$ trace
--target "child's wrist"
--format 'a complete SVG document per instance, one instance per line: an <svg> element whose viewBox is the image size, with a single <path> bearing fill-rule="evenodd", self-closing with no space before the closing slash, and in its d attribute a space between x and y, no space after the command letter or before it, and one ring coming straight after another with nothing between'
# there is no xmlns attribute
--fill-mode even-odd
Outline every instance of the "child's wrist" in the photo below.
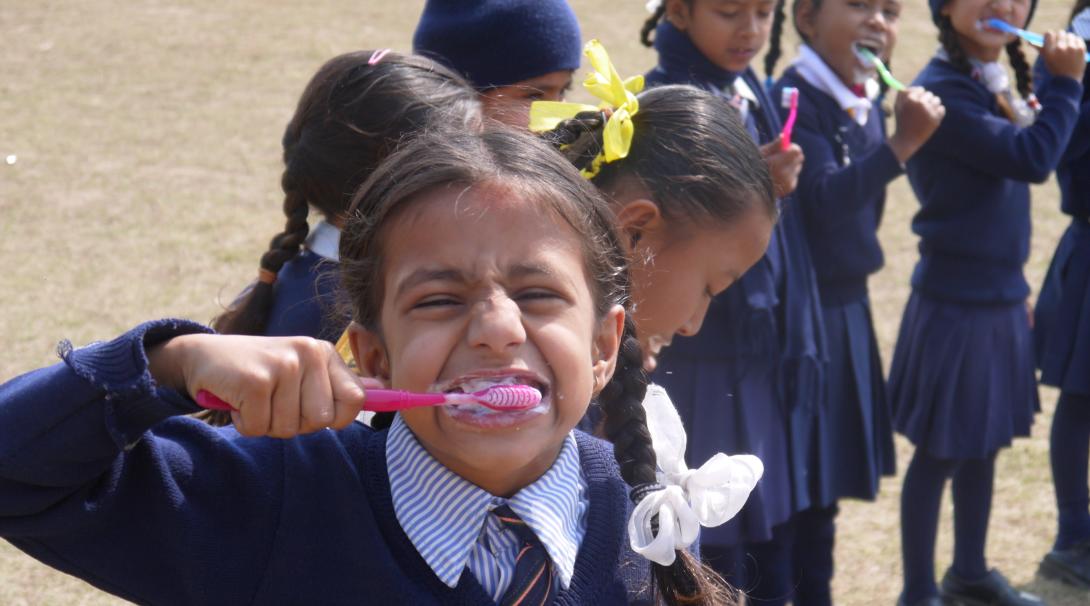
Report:
<svg viewBox="0 0 1090 606"><path fill-rule="evenodd" d="M148 362L148 371L158 386L175 390L184 393L186 388L182 368L181 359L187 344L195 335L180 335L152 346L146 350Z"/></svg>
<svg viewBox="0 0 1090 606"><path fill-rule="evenodd" d="M912 155L921 147L917 144L906 141L904 137L901 137L896 134L888 140L887 144L890 148L898 162L903 166Z"/></svg>

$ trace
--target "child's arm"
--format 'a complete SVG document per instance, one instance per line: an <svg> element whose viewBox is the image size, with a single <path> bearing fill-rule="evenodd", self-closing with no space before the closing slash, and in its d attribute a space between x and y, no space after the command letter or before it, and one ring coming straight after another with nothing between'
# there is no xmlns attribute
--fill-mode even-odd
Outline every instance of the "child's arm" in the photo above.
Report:
<svg viewBox="0 0 1090 606"><path fill-rule="evenodd" d="M1039 97L1043 107L1034 124L1025 128L1019 128L1004 118L982 111L976 91L963 85L955 85L939 93L947 110L947 116L937 132L926 144L927 150L950 157L989 175L1037 183L1044 182L1055 168L1064 152L1077 119L1082 89L1080 81L1085 67L1085 46L1080 39L1070 34L1057 34L1049 32L1042 55L1055 77L1041 89Z"/></svg>
<svg viewBox="0 0 1090 606"><path fill-rule="evenodd" d="M133 601L159 603L251 602L257 590L279 526L284 479L282 440L245 439L229 428L217 430L190 419L168 419L197 410L194 404L180 393L157 385L148 369L145 348L206 329L187 322L167 321L146 324L111 342L63 352L64 362L17 378L0 387L0 535L42 561Z"/></svg>
<svg viewBox="0 0 1090 606"><path fill-rule="evenodd" d="M797 139L808 156L799 180L799 200L814 203L816 212L852 212L871 202L884 191L888 183L903 173L903 164L933 133L943 118L944 110L936 97L917 87L912 87L907 93L898 93L895 109L897 120L897 132L888 141L845 165L841 164L843 152L820 127L821 119L813 109L800 113L797 128Z"/></svg>
<svg viewBox="0 0 1090 606"><path fill-rule="evenodd" d="M1082 157L1090 152L1090 100L1086 99L1086 80L1090 73L1089 71L1083 80L1083 100L1080 107L1079 116L1064 154L1063 162L1068 162ZM1034 74L1034 81L1037 94L1042 95L1042 91L1054 77L1046 68L1043 60L1039 58L1035 65Z"/></svg>

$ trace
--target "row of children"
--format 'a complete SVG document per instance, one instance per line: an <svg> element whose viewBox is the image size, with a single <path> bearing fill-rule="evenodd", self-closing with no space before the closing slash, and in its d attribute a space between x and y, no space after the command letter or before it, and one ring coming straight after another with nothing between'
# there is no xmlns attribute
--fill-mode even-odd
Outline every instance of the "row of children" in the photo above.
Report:
<svg viewBox="0 0 1090 606"><path fill-rule="evenodd" d="M239 431L285 438L354 417L362 386L312 343L177 336L200 328L154 323L107 345L70 352L66 362L6 385L4 414L19 416L40 400L64 400L39 430L16 444L34 454L10 458L20 514L4 537L51 563L136 600L182 601L201 596L279 596L341 602L350 590L334 572L356 566L354 582L376 599L478 603L481 589L501 603L518 566L496 554L503 524L485 516L496 496L469 510L414 503L412 494L438 478L460 478L506 500L543 540L561 603L585 603L593 591L647 596L646 565L623 548L600 449L580 434L564 439L596 392L598 431L614 442L620 475L629 486L653 485L655 465L638 405L660 352L656 380L667 386L690 430L690 463L716 452L757 452L767 474L739 518L702 536L701 555L721 576L767 603L829 604L836 503L841 497L874 498L880 474L893 472L892 425L918 445L905 484L902 510L906 605L939 599L932 564L940 496L948 476L955 488L956 560L942 583L948 600L1036 604L986 568L983 554L995 451L1028 431L1036 396L1022 270L1028 246L1028 180L1043 180L1055 168L1079 116L1084 48L1078 38L1048 34L1035 107L1012 96L995 61L1004 47L1011 51L1022 94L1029 94L1028 64L1008 37L976 27L987 17L1025 25L1034 5L1027 1L931 1L943 49L917 80L921 85L896 96L897 132L886 140L873 71L858 60L858 45L889 60L901 7L894 1L799 0L792 9L804 46L769 96L749 64L774 33L767 71L777 59L784 3L752 1L670 0L657 6L642 35L660 54L647 78L656 87L631 106L631 148L615 162L602 162L603 134L614 116L591 111L559 124L547 135L579 168L592 175L608 206L561 182L568 177L526 140L511 134L459 135L476 130L484 113L526 127L530 100L560 98L578 64L579 26L564 2L427 3L413 46L467 76L477 93L460 77L420 57L370 52L340 56L319 70L284 135L286 228L262 259L260 281L216 324L221 333L308 335L333 340L352 319L352 349L366 372L395 386L425 390L480 379L480 369L518 367L518 376L546 387L550 421L517 422L518 441L489 426L481 441L480 418L404 411L385 434L358 427L283 443L243 440L178 420L158 421L194 408L184 394L207 388L235 403ZM1037 314L1045 380L1064 387L1053 458L1062 519L1049 570L1076 579L1087 566L1084 216L1065 235ZM883 264L876 233L887 183L906 169L923 207L913 227L924 238L887 397L866 292L866 278ZM231 509L248 513L244 529L226 525L222 494L178 519L178 498L159 504L163 517L119 531L117 517L148 506L157 486L210 499L204 492L246 479ZM302 556L344 543L376 546L320 572L332 579L305 596L276 572ZM655 588L668 603L702 592L704 603L721 603L715 579L682 557L670 567L656 565ZM139 580L112 577L118 562L146 557L147 542L183 529L188 546L147 561L156 571ZM799 89L795 145L779 139L783 88ZM52 441L83 436L80 473L47 447ZM453 125L378 167L404 133ZM198 581L228 553L238 586ZM1077 171L1061 170L1065 210L1079 217ZM557 282L556 270L587 276L589 298ZM96 550L105 536L130 546L103 563ZM636 303L624 332L616 306L627 287ZM226 457L232 469L192 473L201 458ZM555 331L578 311L596 331ZM569 532L550 533L533 511L551 511ZM447 503L475 501L472 490L428 494ZM441 529L472 528L470 540L440 541ZM566 486L551 498L532 497L545 479ZM171 557L188 559L168 582L160 566ZM49 517L26 508L76 500ZM320 269L340 261L346 289ZM329 313L337 292L345 292L346 313ZM307 205L326 220L307 232ZM565 229L542 232L528 222L556 221ZM325 496L317 522L307 492ZM216 548L220 559L193 565L192 558ZM372 584L403 579L380 598ZM94 436L82 414L106 419ZM558 249L583 250L579 259L552 257ZM255 470L258 457L280 461L278 468ZM155 424L136 450L116 454ZM503 47L501 54L477 44L483 35ZM56 542L57 524L79 527ZM620 253L629 276L612 275Z"/></svg>

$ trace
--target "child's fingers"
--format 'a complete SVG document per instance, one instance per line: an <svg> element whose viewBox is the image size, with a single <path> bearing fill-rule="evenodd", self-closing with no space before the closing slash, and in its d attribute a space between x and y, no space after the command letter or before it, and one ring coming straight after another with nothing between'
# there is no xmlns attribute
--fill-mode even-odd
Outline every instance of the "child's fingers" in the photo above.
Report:
<svg viewBox="0 0 1090 606"><path fill-rule="evenodd" d="M301 390L301 414L300 433L306 433L316 431L331 425L334 419L334 403L331 379L323 360L323 365L312 369L304 375Z"/></svg>
<svg viewBox="0 0 1090 606"><path fill-rule="evenodd" d="M279 373L271 405L272 412L269 427L268 435L279 438L289 438L298 434L300 426L300 387L303 362L290 360L284 362Z"/></svg>
<svg viewBox="0 0 1090 606"><path fill-rule="evenodd" d="M237 418L235 425L240 434L248 437L267 435L269 431L271 413L270 402L273 394L265 388L271 385L271 381L252 380L246 382L244 389L234 401L227 401L238 411L232 415ZM215 388L209 390L216 394Z"/></svg>
<svg viewBox="0 0 1090 606"><path fill-rule="evenodd" d="M354 420L360 411L365 400L365 387L382 386L381 382L371 379L361 378L351 371L337 355L331 355L328 362L329 383L331 387L333 407L333 418L329 426L338 429L345 427Z"/></svg>

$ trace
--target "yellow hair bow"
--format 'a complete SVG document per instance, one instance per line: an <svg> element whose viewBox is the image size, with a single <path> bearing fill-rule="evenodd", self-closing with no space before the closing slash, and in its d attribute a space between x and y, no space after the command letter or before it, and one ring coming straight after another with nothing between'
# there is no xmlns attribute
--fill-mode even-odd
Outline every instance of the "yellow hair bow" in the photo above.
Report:
<svg viewBox="0 0 1090 606"><path fill-rule="evenodd" d="M601 43L595 39L585 44L584 53L592 67L592 71L583 82L583 86L593 95L602 101L597 107L578 103L543 101L534 102L531 106L529 127L532 131L541 132L554 129L561 121L571 118L581 112L589 111L612 110L603 131L603 150L593 161L590 167L582 171L583 176L589 179L597 175L603 162L608 163L626 157L630 148L634 129L632 118L638 111L639 105L635 95L644 88L644 76L636 76L622 80Z"/></svg>

